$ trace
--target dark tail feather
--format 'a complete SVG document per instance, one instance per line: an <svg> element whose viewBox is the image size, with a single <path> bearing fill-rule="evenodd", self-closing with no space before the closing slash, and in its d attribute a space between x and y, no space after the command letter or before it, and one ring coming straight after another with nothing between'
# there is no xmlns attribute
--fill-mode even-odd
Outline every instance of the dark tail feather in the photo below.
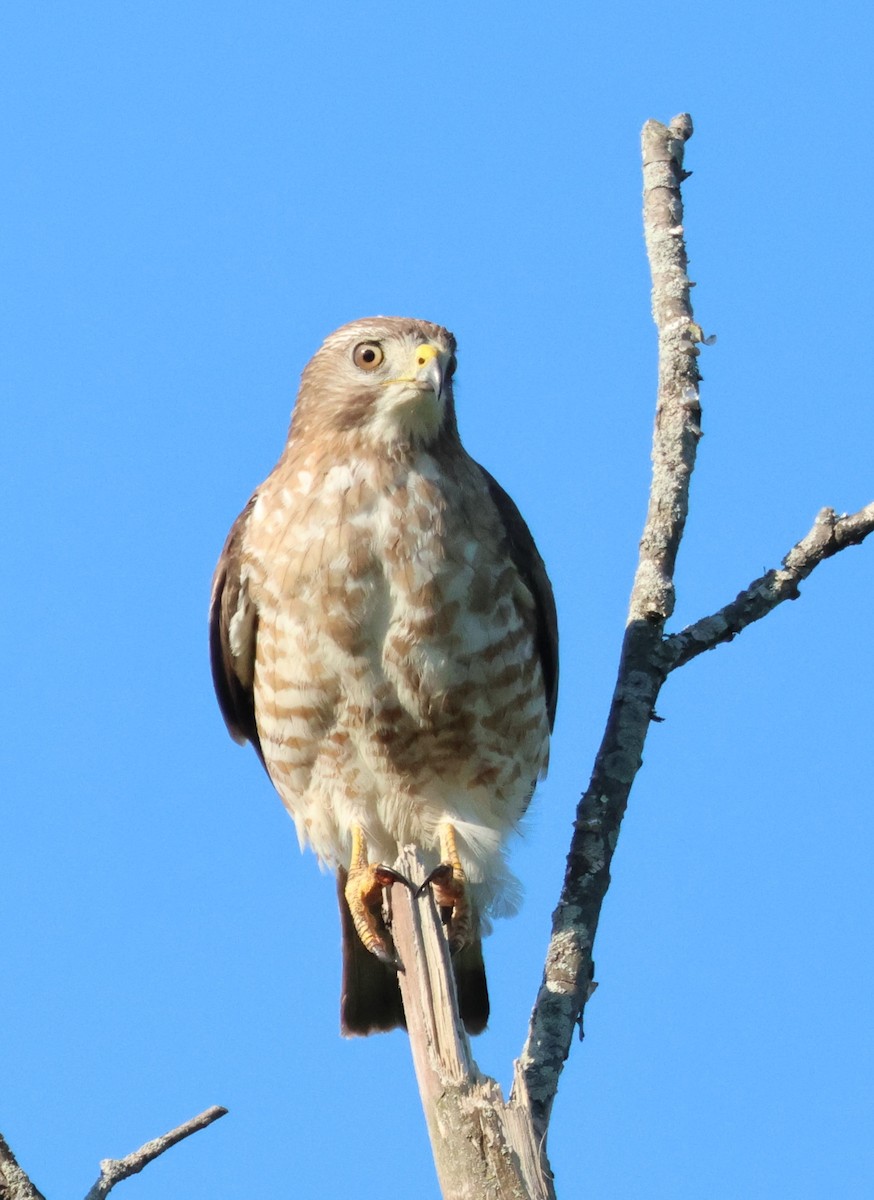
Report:
<svg viewBox="0 0 874 1200"><path fill-rule="evenodd" d="M341 1032L346 1036L365 1035L406 1026L396 970L380 961L364 947L354 927L344 893L347 873L341 869L338 874L338 896L341 920L342 946ZM489 1014L489 999L482 953L481 940L477 940L454 954L453 964L461 1016L469 1034L478 1034L485 1029Z"/></svg>
<svg viewBox="0 0 874 1200"><path fill-rule="evenodd" d="M490 1007L481 941L478 937L474 942L457 951L453 958L453 965L460 1012L467 1032L472 1035L481 1033L486 1027L489 1017Z"/></svg>
<svg viewBox="0 0 874 1200"><path fill-rule="evenodd" d="M354 926L344 892L347 875L345 870L338 871L338 896L341 920L342 948L341 1032L345 1036L366 1035L405 1026L405 1017L395 969L382 962L364 946Z"/></svg>

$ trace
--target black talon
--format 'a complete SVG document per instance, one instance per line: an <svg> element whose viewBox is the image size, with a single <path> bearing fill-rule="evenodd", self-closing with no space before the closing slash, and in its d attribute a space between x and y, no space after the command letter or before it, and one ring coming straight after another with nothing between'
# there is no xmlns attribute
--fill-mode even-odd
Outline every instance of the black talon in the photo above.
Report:
<svg viewBox="0 0 874 1200"><path fill-rule="evenodd" d="M452 878L453 873L453 869L451 865L446 863L441 863L428 874L423 882L415 891L415 897L419 899L434 882L446 882Z"/></svg>
<svg viewBox="0 0 874 1200"><path fill-rule="evenodd" d="M378 874L381 886L385 887L389 887L396 883L402 884L412 891L413 885L410 880L403 875L392 868L379 864L375 869Z"/></svg>

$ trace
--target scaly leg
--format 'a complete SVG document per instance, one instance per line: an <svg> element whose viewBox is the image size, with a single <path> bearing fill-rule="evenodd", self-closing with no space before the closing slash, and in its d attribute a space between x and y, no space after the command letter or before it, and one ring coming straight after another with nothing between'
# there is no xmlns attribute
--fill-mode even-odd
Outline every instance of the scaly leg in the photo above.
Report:
<svg viewBox="0 0 874 1200"><path fill-rule="evenodd" d="M466 876L457 850L455 829L451 823L445 821L439 827L441 862L427 877L416 894L422 894L427 886L431 886L444 923L446 927L451 950L455 952L473 940L473 924L468 895Z"/></svg>
<svg viewBox="0 0 874 1200"><path fill-rule="evenodd" d="M390 944L387 931L379 909L382 899L383 889L391 887L393 883L400 882L410 887L407 879L389 867L368 862L366 839L362 827L356 824L352 829L352 842L351 859L344 893L355 929L365 947L379 959L388 964L400 967L400 963Z"/></svg>

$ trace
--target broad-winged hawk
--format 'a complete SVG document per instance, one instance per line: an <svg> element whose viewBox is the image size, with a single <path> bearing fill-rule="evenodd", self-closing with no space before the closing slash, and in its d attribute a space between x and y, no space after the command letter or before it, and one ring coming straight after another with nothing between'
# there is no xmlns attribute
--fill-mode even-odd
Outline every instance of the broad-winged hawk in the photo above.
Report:
<svg viewBox="0 0 874 1200"><path fill-rule="evenodd" d="M416 844L434 869L434 891L446 917L463 1019L472 1033L486 1026L488 1003L480 940L486 918L514 909L517 886L504 861L504 840L520 819L546 766L557 691L557 633L552 589L526 523L501 486L461 447L454 410L455 338L444 328L419 320L379 317L347 324L330 336L305 368L284 452L231 529L215 573L211 609L211 657L216 692L229 731L238 742L251 741L296 825L299 836L340 879L344 966L341 1022L345 1033L365 1033L403 1023L393 950L377 906L400 846Z"/></svg>

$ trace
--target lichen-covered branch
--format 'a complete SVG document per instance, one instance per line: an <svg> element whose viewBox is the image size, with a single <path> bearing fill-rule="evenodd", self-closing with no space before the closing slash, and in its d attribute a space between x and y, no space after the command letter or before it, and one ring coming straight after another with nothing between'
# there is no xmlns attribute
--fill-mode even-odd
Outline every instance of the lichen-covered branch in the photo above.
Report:
<svg viewBox="0 0 874 1200"><path fill-rule="evenodd" d="M562 892L555 914L543 978L531 1017L527 1040L518 1063L515 1089L530 1104L538 1134L545 1137L558 1080L593 985L592 949L603 899L609 884L609 869L630 788L641 762L642 748L668 664L662 644L663 627L674 606L673 570L688 508L688 490L700 432L697 356L701 332L693 320L684 236L681 193L683 148L692 131L691 119L684 113L666 126L651 120L643 128L644 225L653 285L653 312L659 339L659 382L652 456L653 468L650 498L612 705L590 783L578 806Z"/></svg>
<svg viewBox="0 0 874 1200"><path fill-rule="evenodd" d="M45 1200L42 1194L32 1183L26 1174L19 1165L13 1153L4 1138L0 1134L0 1200Z"/></svg>
<svg viewBox="0 0 874 1200"><path fill-rule="evenodd" d="M121 1160L107 1159L100 1162L101 1175L86 1195L85 1200L102 1200L116 1184L141 1171L151 1162L180 1141L203 1129L227 1113L227 1109L220 1106L213 1106L169 1132L147 1143Z"/></svg>
<svg viewBox="0 0 874 1200"><path fill-rule="evenodd" d="M849 546L859 544L874 531L874 501L854 514L838 516L830 507L820 511L811 530L784 558L781 568L771 570L752 583L731 602L712 615L703 618L681 631L666 638L665 645L670 671L682 665L703 652L732 639L749 625L765 616L783 601L798 598L800 584L821 562Z"/></svg>
<svg viewBox="0 0 874 1200"><path fill-rule="evenodd" d="M652 281L652 310L658 333L658 388L652 454L653 467L647 516L640 544L639 559L630 602L629 623L641 618L661 628L674 609L674 566L687 515L689 484L701 432L698 388L697 345L702 339L701 329L694 321L690 298L680 185L686 176L682 166L684 145L693 132L689 114L681 114L666 127L655 121L646 122L642 134L644 193L644 231Z"/></svg>

